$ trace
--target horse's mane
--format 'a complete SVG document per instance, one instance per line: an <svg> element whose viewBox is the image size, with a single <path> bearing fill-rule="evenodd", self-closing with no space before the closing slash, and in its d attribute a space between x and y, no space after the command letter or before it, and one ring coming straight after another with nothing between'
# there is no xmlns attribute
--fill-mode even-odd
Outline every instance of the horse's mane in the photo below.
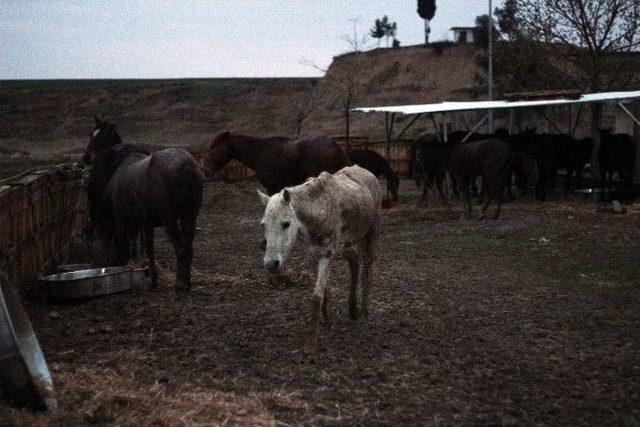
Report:
<svg viewBox="0 0 640 427"><path fill-rule="evenodd" d="M111 210L106 195L106 188L109 181L117 169L125 160L131 154L138 153L147 155L150 154L148 150L136 144L130 144L120 143L99 152L94 161L89 176L87 184L87 192L89 205L90 217L93 226L99 225L104 226L108 226L110 222Z"/></svg>
<svg viewBox="0 0 640 427"><path fill-rule="evenodd" d="M90 177L90 181L92 181L96 184L98 184L98 189L103 189L104 187L120 165L131 154L138 153L147 155L151 153L145 148L135 144L130 144L120 143L98 153L91 170Z"/></svg>

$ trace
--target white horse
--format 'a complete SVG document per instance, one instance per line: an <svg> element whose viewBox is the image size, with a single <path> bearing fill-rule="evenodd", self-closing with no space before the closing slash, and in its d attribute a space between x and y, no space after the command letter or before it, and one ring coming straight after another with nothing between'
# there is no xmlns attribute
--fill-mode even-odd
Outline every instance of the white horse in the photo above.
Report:
<svg viewBox="0 0 640 427"><path fill-rule="evenodd" d="M259 195L266 208L261 223L264 229L266 244L264 265L269 273L276 274L284 265L299 233L303 236L308 244L308 248L317 263L317 278L312 299L312 317L311 346L316 347L320 312L322 312L325 323L329 326L329 318L327 312L328 290L327 283L333 259L341 257L348 261L351 274L351 283L349 303L350 318L355 321L360 315L367 317L369 296L371 284L371 271L374 258L374 245L378 231L382 193L378 180L373 174L358 166L349 166L333 174L324 172L300 185L284 189L270 197L258 190ZM356 294L359 276L362 283L362 304L359 312Z"/></svg>

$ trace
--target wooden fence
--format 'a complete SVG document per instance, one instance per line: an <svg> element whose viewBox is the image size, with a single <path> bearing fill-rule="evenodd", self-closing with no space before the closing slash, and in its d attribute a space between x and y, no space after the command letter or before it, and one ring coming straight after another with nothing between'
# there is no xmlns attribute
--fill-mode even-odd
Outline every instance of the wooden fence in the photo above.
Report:
<svg viewBox="0 0 640 427"><path fill-rule="evenodd" d="M72 240L81 234L87 219L84 171L77 163L59 165L40 170L30 171L9 180L0 181L0 268L19 289L34 283L40 275L51 272L64 257Z"/></svg>
<svg viewBox="0 0 640 427"><path fill-rule="evenodd" d="M399 175L409 175L411 172L411 139L403 139L392 142L390 149L389 162L393 170ZM254 172L237 161L232 161L224 168L213 176L213 179L222 180L228 182L232 182L244 180L254 176ZM371 141L367 138L361 137L351 137L349 143L350 149L371 149L386 158L386 151L385 142L379 140ZM342 148L346 150L346 140L343 138L333 138Z"/></svg>

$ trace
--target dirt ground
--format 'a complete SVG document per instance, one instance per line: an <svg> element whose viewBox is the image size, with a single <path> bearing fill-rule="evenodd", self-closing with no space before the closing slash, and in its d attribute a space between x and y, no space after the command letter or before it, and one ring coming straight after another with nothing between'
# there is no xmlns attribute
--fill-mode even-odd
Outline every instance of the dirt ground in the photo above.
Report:
<svg viewBox="0 0 640 427"><path fill-rule="evenodd" d="M208 183L195 246L194 289L188 296L177 297L173 288L173 254L160 230L159 257L165 269L161 291L139 290L74 304L49 305L29 301L27 308L53 372L61 410L47 415L12 409L0 401L0 424L116 423L121 425L210 423L291 425L507 424L591 425L640 423L640 233L633 227L634 209L622 215L596 213L594 203L576 200L539 203L520 201L507 205L500 220L460 222L460 204L420 204L413 183L402 182L401 203L384 212L369 319L352 325L347 313L347 267L340 261L331 281L333 328L322 332L318 352L308 357L302 350L308 329L311 290L308 285L277 287L269 284L261 264L259 220L262 208L255 193L256 181L233 185ZM292 262L299 267L303 261L298 254Z"/></svg>

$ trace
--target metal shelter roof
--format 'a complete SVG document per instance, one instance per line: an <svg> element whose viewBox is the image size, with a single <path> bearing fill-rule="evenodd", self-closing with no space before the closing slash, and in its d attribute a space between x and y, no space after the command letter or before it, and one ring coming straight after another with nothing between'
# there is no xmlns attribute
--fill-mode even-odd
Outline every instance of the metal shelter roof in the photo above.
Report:
<svg viewBox="0 0 640 427"><path fill-rule="evenodd" d="M377 112L398 113L407 115L415 114L445 112L479 110L490 109L502 109L532 107L550 106L602 102L618 102L627 101L640 98L640 91L602 92L582 95L579 99L556 99L525 101L508 101L504 100L488 101L477 101L447 102L428 104L370 107L355 108L351 111L370 112Z"/></svg>

